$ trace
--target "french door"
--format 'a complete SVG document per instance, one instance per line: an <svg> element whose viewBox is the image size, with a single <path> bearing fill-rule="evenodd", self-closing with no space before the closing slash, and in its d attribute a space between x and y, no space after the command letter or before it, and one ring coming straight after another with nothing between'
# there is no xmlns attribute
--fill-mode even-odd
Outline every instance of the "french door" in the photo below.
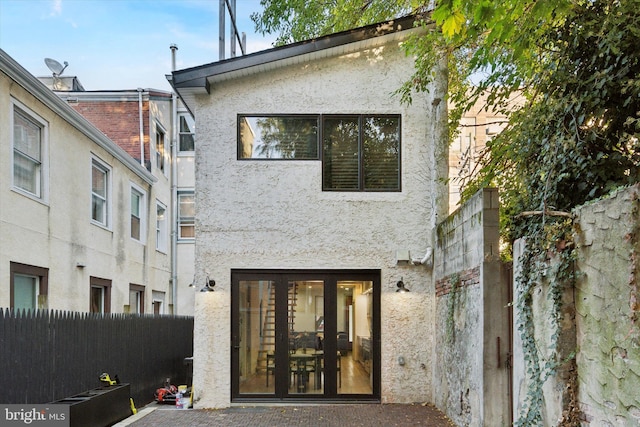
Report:
<svg viewBox="0 0 640 427"><path fill-rule="evenodd" d="M232 335L231 339L232 371L232 401L259 400L380 400L379 369L379 308L380 270L299 271L295 270L232 270Z"/></svg>

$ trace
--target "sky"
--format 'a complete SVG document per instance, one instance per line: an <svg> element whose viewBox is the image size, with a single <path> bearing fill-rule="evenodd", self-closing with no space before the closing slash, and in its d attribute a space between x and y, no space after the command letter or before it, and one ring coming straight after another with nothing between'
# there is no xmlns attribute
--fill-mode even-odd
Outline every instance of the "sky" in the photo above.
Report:
<svg viewBox="0 0 640 427"><path fill-rule="evenodd" d="M86 90L128 90L142 88L172 91L165 75L171 73L171 44L177 44L176 69L183 69L219 61L219 0L0 0L0 48L36 77L52 75L43 58L51 58L62 64L66 61L69 65L62 74L66 76L76 76ZM259 0L236 0L237 31L246 33L248 53L273 48L274 35L263 36L255 33L255 27L250 18L251 13L263 11ZM230 19L227 14L225 31L226 47L225 57L229 58ZM240 56L240 48L236 43L236 54Z"/></svg>

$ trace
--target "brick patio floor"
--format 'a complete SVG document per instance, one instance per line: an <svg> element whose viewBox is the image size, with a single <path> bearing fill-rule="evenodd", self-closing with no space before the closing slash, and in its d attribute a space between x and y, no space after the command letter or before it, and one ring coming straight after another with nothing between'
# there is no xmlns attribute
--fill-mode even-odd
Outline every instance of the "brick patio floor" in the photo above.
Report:
<svg viewBox="0 0 640 427"><path fill-rule="evenodd" d="M205 426L248 427L303 426L316 427L353 427L359 426L368 427L413 426L452 427L456 426L440 411L430 404L345 404L323 405L273 406L238 406L217 410L178 410L174 408L155 404L151 404L140 410L138 414L127 419L115 426L148 427L166 426L195 427Z"/></svg>

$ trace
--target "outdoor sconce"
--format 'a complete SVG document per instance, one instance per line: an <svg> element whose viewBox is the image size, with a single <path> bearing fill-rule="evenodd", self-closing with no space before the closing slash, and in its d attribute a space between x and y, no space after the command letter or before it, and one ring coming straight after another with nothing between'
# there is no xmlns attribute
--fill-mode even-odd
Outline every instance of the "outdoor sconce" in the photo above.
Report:
<svg viewBox="0 0 640 427"><path fill-rule="evenodd" d="M409 292L410 292L410 290L406 288L404 283L401 278L397 283L398 290L397 288L396 292L404 293Z"/></svg>
<svg viewBox="0 0 640 427"><path fill-rule="evenodd" d="M209 278L208 274L206 278L205 285L201 288L200 292L214 292L215 282L215 280L209 279ZM194 288L196 287L195 280L195 275L193 281L189 286L190 288Z"/></svg>
<svg viewBox="0 0 640 427"><path fill-rule="evenodd" d="M214 292L215 282L215 280L211 279L210 280L208 276L206 278L205 286L199 291L202 292Z"/></svg>

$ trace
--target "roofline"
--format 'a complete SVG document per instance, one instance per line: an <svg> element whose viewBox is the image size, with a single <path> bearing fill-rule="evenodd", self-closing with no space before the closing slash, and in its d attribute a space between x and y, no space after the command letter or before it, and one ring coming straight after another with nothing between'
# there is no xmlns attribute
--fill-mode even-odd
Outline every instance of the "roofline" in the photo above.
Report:
<svg viewBox="0 0 640 427"><path fill-rule="evenodd" d="M7 75L49 108L95 143L117 159L148 184L152 184L158 180L148 170L143 167L123 149L105 135L101 131L58 96L7 54L4 50L0 49L0 67Z"/></svg>
<svg viewBox="0 0 640 427"><path fill-rule="evenodd" d="M402 31L412 29L419 18L415 15L407 16L316 38L261 51L246 55L186 69L173 71L170 83L175 90L190 88L203 88L209 93L208 78L214 76L286 59L323 50Z"/></svg>

